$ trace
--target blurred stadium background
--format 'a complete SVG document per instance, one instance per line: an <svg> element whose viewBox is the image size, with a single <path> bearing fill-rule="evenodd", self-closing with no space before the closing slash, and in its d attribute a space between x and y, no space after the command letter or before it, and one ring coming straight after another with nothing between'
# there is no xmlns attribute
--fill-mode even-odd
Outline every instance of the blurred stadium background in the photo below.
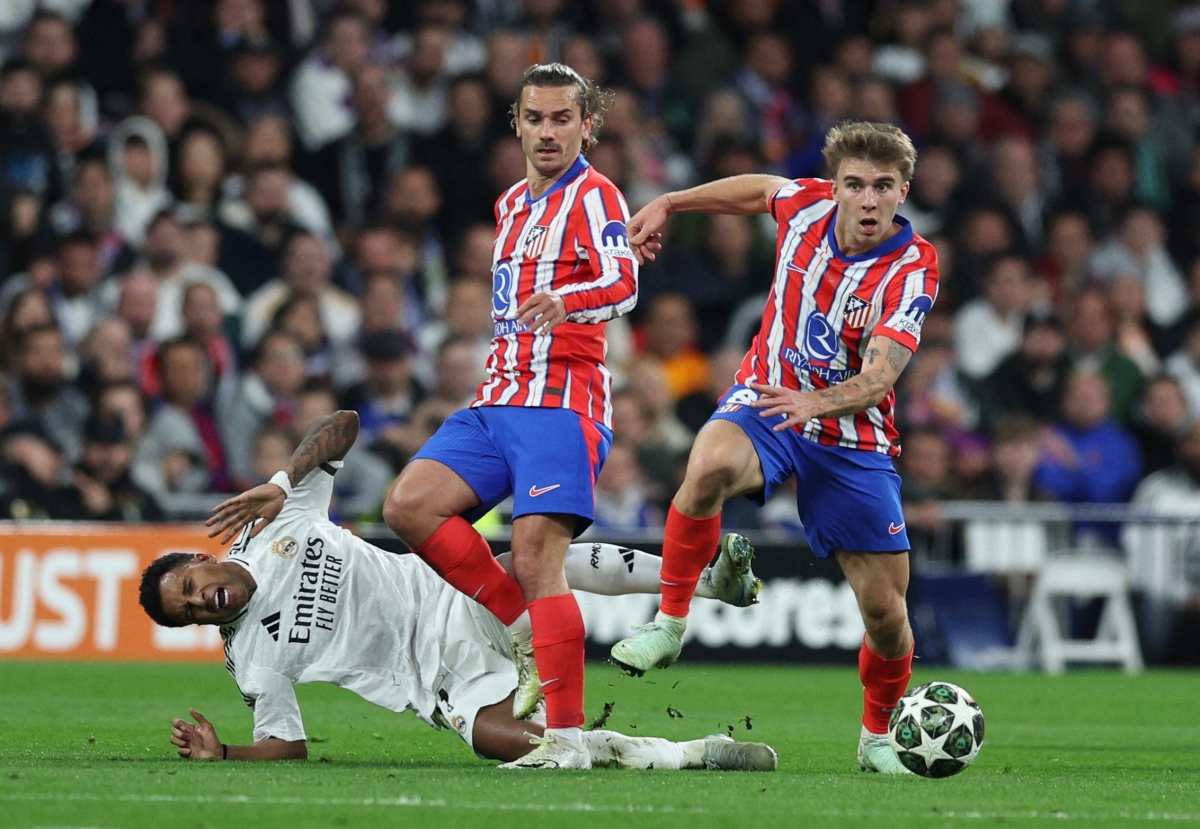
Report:
<svg viewBox="0 0 1200 829"><path fill-rule="evenodd" d="M135 606L136 576L152 557L172 549L212 549L194 523L226 494L265 480L282 465L312 419L344 406L360 411L363 432L340 477L335 514L382 544L395 544L377 518L385 487L446 416L470 400L489 346L493 198L524 175L524 160L505 113L525 67L560 59L617 93L590 161L619 185L635 211L659 193L746 171L819 176L824 131L847 117L896 123L913 135L921 154L904 215L939 249L943 287L919 351L898 387L906 518L915 545L912 608L922 658L976 668L1009 667L1031 586L1048 561L1080 549L1124 563L1146 662L1200 664L1200 5L1169 0L804 0L5 0L0 18L0 655L177 660L220 658L216 630L155 631ZM643 269L637 312L608 326L618 437L598 486L598 520L587 536L654 548L689 448L755 330L771 275L773 227L768 217L684 216L673 219L662 257ZM767 588L763 607L733 614L705 607L692 627L697 657L852 662L862 628L838 569L808 556L791 495L785 492L761 509L731 502L724 521L754 538ZM584 605L595 654L654 609L650 597L624 597ZM1113 628L1094 603L1077 598L1054 611L1076 636ZM504 546L504 509L486 519L486 530Z"/></svg>

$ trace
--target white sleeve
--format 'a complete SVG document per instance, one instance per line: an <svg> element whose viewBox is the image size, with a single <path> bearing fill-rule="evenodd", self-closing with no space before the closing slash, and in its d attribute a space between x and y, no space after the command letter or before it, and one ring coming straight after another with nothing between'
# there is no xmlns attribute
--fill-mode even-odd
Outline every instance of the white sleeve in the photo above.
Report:
<svg viewBox="0 0 1200 829"><path fill-rule="evenodd" d="M302 741L307 739L292 681L285 676L274 671L256 666L249 666L246 670L238 672L237 682L244 699L254 712L253 740L257 742L270 738L275 738L287 741Z"/></svg>
<svg viewBox="0 0 1200 829"><path fill-rule="evenodd" d="M311 472L293 488L292 494L287 498L279 518L284 519L292 517L297 513L309 515L315 513L327 519L334 488L334 478L336 471L342 468L343 460L325 462Z"/></svg>

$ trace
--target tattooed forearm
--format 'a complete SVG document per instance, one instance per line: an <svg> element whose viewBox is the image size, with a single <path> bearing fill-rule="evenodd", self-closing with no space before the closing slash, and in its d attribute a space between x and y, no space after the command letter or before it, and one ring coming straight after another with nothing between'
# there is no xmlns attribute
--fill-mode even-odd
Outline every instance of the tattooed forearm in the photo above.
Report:
<svg viewBox="0 0 1200 829"><path fill-rule="evenodd" d="M818 415L825 418L835 418L857 413L877 404L885 396L890 386L874 372L861 374L831 388L818 393L819 397L829 405L830 409Z"/></svg>
<svg viewBox="0 0 1200 829"><path fill-rule="evenodd" d="M291 457L286 470L293 485L297 485L312 471L330 460L342 460L355 441L359 430L359 417L355 411L342 410L314 421L304 438Z"/></svg>
<svg viewBox="0 0 1200 829"><path fill-rule="evenodd" d="M888 345L887 360L889 365L897 376L903 371L912 356L913 352L894 340L888 339ZM869 353L873 349L867 349Z"/></svg>

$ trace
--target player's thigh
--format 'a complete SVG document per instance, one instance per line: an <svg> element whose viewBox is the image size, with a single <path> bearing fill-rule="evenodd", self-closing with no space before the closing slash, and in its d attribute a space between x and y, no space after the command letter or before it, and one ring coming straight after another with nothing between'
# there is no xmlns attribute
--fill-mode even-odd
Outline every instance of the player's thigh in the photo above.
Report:
<svg viewBox="0 0 1200 829"><path fill-rule="evenodd" d="M405 509L436 513L443 516L457 515L481 504L479 497L461 475L441 461L422 458L416 458L408 463L394 483L389 498Z"/></svg>
<svg viewBox="0 0 1200 829"><path fill-rule="evenodd" d="M764 486L764 474L757 447L742 425L732 420L712 419L703 426L694 443L689 457L683 490L696 490L698 494L710 495L719 494L722 499L762 490Z"/></svg>
<svg viewBox="0 0 1200 829"><path fill-rule="evenodd" d="M855 552L838 550L836 557L864 612L869 610L893 607L898 600L902 603L908 587L910 576L909 557L908 553Z"/></svg>

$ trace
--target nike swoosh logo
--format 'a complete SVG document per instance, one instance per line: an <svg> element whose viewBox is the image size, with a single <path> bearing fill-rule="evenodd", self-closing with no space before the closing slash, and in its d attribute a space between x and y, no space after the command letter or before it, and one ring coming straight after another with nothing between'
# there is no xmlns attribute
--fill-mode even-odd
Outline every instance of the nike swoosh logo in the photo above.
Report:
<svg viewBox="0 0 1200 829"><path fill-rule="evenodd" d="M787 269L800 274L801 275L807 275L807 270L801 268L790 262L785 265Z"/></svg>
<svg viewBox="0 0 1200 829"><path fill-rule="evenodd" d="M549 680L539 682L539 687L544 689L551 684L559 681L559 678L554 678Z"/></svg>
<svg viewBox="0 0 1200 829"><path fill-rule="evenodd" d="M535 486L531 486L528 494L532 497L537 497L548 492L556 489L560 487L560 484L556 484L542 488L538 488Z"/></svg>
<svg viewBox="0 0 1200 829"><path fill-rule="evenodd" d="M889 524L888 532L893 535L895 535L903 531L906 525L907 524L903 523L897 526L894 522Z"/></svg>

